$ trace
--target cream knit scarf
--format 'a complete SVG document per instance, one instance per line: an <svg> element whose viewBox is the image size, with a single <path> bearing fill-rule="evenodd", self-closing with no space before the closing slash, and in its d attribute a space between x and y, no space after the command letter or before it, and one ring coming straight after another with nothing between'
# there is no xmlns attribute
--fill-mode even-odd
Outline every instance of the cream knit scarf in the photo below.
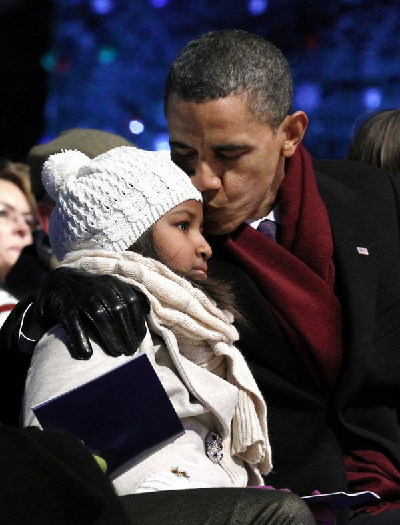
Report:
<svg viewBox="0 0 400 525"><path fill-rule="evenodd" d="M211 299L185 279L177 275L162 263L129 251L118 253L95 250L82 250L70 254L64 259L62 265L77 268L98 274L114 274L143 292L149 300L153 317L158 323L172 331L180 344L179 351L188 359L222 377L238 388L239 394L232 422L231 439L231 454L258 468L264 475L271 470L271 454L266 425L266 407L261 394L243 357L233 343L239 336L233 324L233 316L229 312L219 309Z"/></svg>

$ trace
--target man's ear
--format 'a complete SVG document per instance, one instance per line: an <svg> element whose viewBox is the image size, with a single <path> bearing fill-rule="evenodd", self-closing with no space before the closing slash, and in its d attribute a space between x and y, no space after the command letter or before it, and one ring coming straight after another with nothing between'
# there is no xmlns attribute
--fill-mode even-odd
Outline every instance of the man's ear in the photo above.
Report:
<svg viewBox="0 0 400 525"><path fill-rule="evenodd" d="M295 152L297 147L303 139L307 126L308 122L308 118L306 114L302 111L297 111L292 114L287 116L284 120L281 125L282 132L285 134L286 138L284 141L282 149L282 153L284 157L289 157L293 156Z"/></svg>

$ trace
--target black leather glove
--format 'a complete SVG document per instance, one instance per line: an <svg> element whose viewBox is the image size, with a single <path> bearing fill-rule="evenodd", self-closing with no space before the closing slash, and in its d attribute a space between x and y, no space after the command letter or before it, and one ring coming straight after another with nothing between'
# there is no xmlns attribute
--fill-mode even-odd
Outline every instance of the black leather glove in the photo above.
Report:
<svg viewBox="0 0 400 525"><path fill-rule="evenodd" d="M62 324L66 333L71 354L76 359L89 359L93 353L88 334L93 334L107 354L114 356L124 355L132 355L137 349L145 336L146 330L144 315L149 312L149 305L145 296L124 282L114 277L107 275L96 275L80 270L69 268L60 267L51 272L39 289L31 307L33 317L38 324L46 331L56 324Z"/></svg>

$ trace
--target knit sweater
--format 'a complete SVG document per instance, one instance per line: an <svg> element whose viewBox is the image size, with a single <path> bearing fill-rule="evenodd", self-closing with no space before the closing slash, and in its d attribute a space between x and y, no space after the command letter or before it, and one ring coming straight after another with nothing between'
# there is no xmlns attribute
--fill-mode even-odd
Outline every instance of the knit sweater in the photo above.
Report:
<svg viewBox="0 0 400 525"><path fill-rule="evenodd" d="M136 354L147 353L185 429L185 434L135 465L114 480L117 490L122 494L161 489L251 485L263 483L260 473L265 474L271 470L271 457L266 425L266 407L258 388L242 356L233 343L238 338L231 314L221 310L201 291L157 261L129 252L115 253L100 251L80 251L72 254L63 261L64 265L102 274L106 273L118 276L144 293L149 300L151 311L147 318L149 330ZM93 341L94 355L89 361L76 361L70 358L62 328L58 326L47 334L36 347L27 380L24 404L24 425L38 424L30 407L49 398L64 392L113 368L132 357L121 356L116 359L107 355ZM222 437L223 459L217 464L212 462L205 453L205 441L209 432L216 432ZM186 473L188 477L174 475L173 470Z"/></svg>

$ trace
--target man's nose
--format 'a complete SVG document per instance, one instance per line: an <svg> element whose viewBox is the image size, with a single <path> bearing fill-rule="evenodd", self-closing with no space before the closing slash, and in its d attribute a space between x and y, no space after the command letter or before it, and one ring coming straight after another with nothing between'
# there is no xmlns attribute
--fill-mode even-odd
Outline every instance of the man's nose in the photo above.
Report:
<svg viewBox="0 0 400 525"><path fill-rule="evenodd" d="M191 178L192 182L197 189L202 192L212 190L218 190L221 186L221 178L222 174L220 168L215 164L211 165L209 162L203 161L199 161L196 166L194 175Z"/></svg>

